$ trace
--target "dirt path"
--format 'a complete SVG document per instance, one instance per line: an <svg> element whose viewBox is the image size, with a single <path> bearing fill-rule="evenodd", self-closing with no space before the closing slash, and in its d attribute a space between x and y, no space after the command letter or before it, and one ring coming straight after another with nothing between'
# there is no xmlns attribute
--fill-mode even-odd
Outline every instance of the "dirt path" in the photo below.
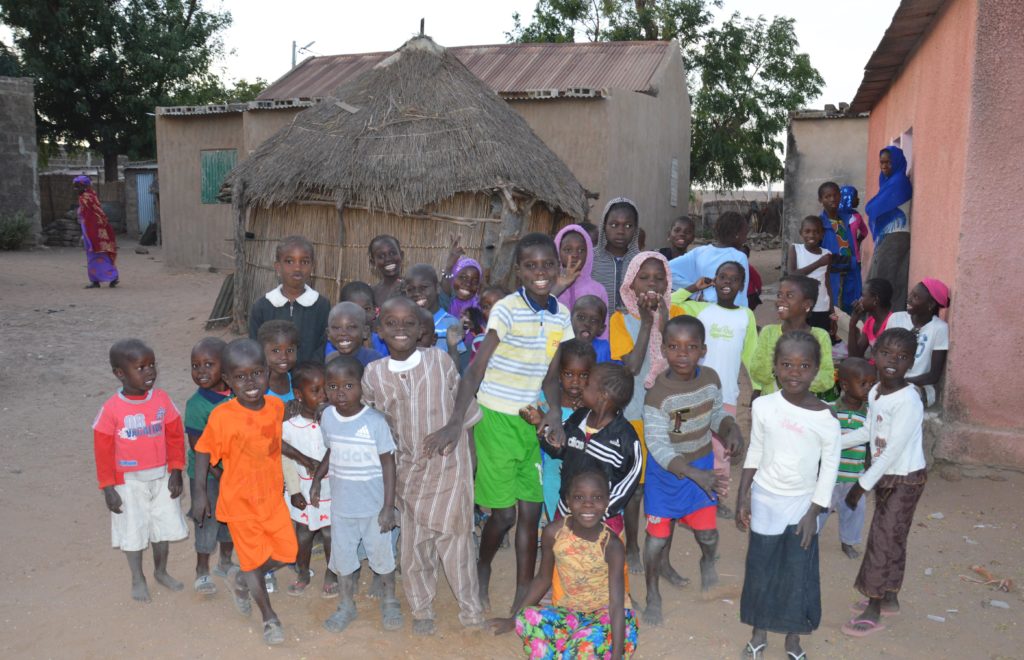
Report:
<svg viewBox="0 0 1024 660"><path fill-rule="evenodd" d="M127 243L119 260L124 284L118 290L84 290L84 257L79 249L56 249L31 253L0 253L0 410L4 437L0 445L0 495L3 537L0 559L0 619L6 628L0 638L0 656L8 658L132 656L179 657L352 657L358 651L371 657L520 658L517 639L461 630L452 599L445 586L439 587L439 636L425 640L412 637L408 621L404 632L381 634L375 602L359 598L360 618L343 636L332 636L319 627L335 604L315 597L272 596L289 638L283 649L269 650L261 643L257 618L241 620L223 592L204 600L191 591L194 557L190 540L172 546L170 572L190 586L176 595L150 582L155 602L143 607L130 601L128 572L122 555L109 547L109 518L95 484L89 427L97 409L118 385L107 365L107 348L116 337L139 336L154 346L160 364L159 382L181 407L192 390L187 361L190 346L204 334L203 328L223 275L204 273L169 273L161 266L159 248L142 257ZM865 640L850 640L838 632L857 596L851 586L858 565L840 554L833 520L822 538L823 626L804 643L809 656L835 658L1024 657L1020 594L998 594L957 578L972 564L984 564L1000 576L1024 579L1024 537L1019 506L1024 476L1010 475L950 482L932 476L911 535L903 615L888 621L891 630ZM722 590L707 599L692 589L663 588L667 626L661 629L641 628L640 657L736 657L749 632L737 619L746 540L729 524L722 524L721 553ZM503 549L496 560L492 592L497 612L510 606L513 551ZM698 555L694 543L680 533L673 560L684 574L695 576ZM981 608L986 597L1007 601L1010 610ZM770 637L770 657L782 657L782 638ZM633 579L632 593L643 596L642 579ZM323 559L313 561L319 577L324 573ZM942 520L926 518L932 512L943 512ZM929 614L946 618L941 623L928 620Z"/></svg>

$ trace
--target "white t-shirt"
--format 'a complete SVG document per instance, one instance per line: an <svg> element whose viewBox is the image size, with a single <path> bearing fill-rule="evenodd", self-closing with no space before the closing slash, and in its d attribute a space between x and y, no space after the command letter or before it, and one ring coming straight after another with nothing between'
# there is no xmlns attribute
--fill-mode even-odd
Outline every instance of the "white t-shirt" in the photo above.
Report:
<svg viewBox="0 0 1024 660"><path fill-rule="evenodd" d="M918 331L917 340L918 344L914 364L907 372L906 377L913 378L927 373L931 369L932 355L933 351L947 351L949 339L948 324L938 316L934 317ZM909 312L904 311L892 313L885 328L902 328L910 330L914 329L913 321ZM936 393L935 386L929 385L924 387L928 405L935 403Z"/></svg>
<svg viewBox="0 0 1024 660"><path fill-rule="evenodd" d="M822 266L810 272L807 276L819 282L818 296L812 311L817 312L827 312L830 308L830 300L827 277L827 266ZM793 243L795 251L798 268L803 268L822 258L825 254L833 254L822 246L820 255L809 252L802 243Z"/></svg>
<svg viewBox="0 0 1024 660"><path fill-rule="evenodd" d="M738 380L741 365L744 359L750 360L756 344L756 325L752 313L748 307L738 307L734 309L728 309L713 303L694 303L689 301L683 305L688 314L695 314L705 327L707 352L701 363L712 368L720 377L723 404L735 406L738 400L739 388ZM749 354L745 355L745 348L748 348ZM696 306L703 306L698 311Z"/></svg>
<svg viewBox="0 0 1024 660"><path fill-rule="evenodd" d="M869 392L866 430L872 454L871 466L857 479L864 490L871 490L883 475L905 475L926 467L922 438L923 414L923 405L914 387L909 385L891 394L879 396L877 383Z"/></svg>

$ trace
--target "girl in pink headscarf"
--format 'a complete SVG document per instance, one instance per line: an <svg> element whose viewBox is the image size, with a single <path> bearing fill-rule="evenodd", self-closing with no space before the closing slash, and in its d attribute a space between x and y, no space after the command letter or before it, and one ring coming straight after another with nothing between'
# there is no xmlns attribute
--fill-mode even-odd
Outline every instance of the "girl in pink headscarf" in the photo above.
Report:
<svg viewBox="0 0 1024 660"><path fill-rule="evenodd" d="M571 312L577 300L583 296L590 295L598 297L608 310L608 297L604 286L592 278L594 251L591 239L587 231L580 225L572 224L565 227L556 234L555 241L561 263L562 272L553 290L556 296ZM605 329L598 337L605 340L608 336L607 319L605 317Z"/></svg>
<svg viewBox="0 0 1024 660"><path fill-rule="evenodd" d="M646 466L647 452L644 440L642 416L646 391L668 366L661 349L663 328L667 319L684 313L682 309L670 303L672 274L666 258L658 252L646 251L638 254L631 260L625 272L619 292L626 312L616 311L610 316L609 327L612 359L621 361L634 376L634 391L632 399L622 412L636 431L643 449L643 459ZM641 484L625 508L625 524L627 559L631 572L643 573L637 541L639 519L639 505L643 498L643 475Z"/></svg>

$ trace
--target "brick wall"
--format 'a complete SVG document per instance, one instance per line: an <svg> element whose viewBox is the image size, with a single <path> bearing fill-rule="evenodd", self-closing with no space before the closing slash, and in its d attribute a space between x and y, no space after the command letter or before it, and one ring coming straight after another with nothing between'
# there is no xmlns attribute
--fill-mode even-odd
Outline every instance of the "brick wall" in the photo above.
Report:
<svg viewBox="0 0 1024 660"><path fill-rule="evenodd" d="M0 170L3 174L0 178L0 217L22 211L34 224L33 232L37 237L41 231L39 193L37 177L37 147L34 105L33 79L29 78L0 77Z"/></svg>

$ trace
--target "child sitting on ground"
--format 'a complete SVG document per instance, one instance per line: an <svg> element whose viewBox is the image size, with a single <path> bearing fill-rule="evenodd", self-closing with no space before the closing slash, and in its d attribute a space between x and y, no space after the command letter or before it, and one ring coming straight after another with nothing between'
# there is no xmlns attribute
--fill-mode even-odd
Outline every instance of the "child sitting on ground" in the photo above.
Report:
<svg viewBox="0 0 1024 660"><path fill-rule="evenodd" d="M107 507L111 513L112 545L125 553L131 572L133 600L149 603L151 599L142 565L143 552L152 543L154 562L154 577L158 583L172 591L182 591L183 585L167 573L169 542L187 538L188 531L178 498L183 488L181 472L185 465L184 433L180 415L166 392L154 386L157 375L156 360L152 349L138 339L126 339L115 342L109 352L110 366L123 387L103 404L92 425L97 479Z"/></svg>
<svg viewBox="0 0 1024 660"><path fill-rule="evenodd" d="M541 565L523 600L524 608L513 618L490 620L488 624L496 635L515 629L529 658L629 658L635 653L638 641L635 614L629 607L624 574L625 555L623 543L602 521L609 503L609 488L606 476L601 470L588 470L576 474L566 485L569 515L546 526L543 533ZM552 586L556 572L565 587L549 606L537 606Z"/></svg>
<svg viewBox="0 0 1024 660"><path fill-rule="evenodd" d="M717 498L721 495L722 478L715 474L711 432L717 433L722 439L726 457L738 455L742 449L742 437L733 417L725 412L722 401L722 390L717 373L711 367L699 365L707 350L704 325L694 316L676 316L665 325L660 347L668 366L646 393L643 412L645 433L649 455L644 492L644 509L647 521L644 561L647 589L647 606L643 613L645 624L660 625L663 621L659 579L663 576L680 587L688 583L669 564L673 532L678 521L690 527L701 551L700 567L702 592L718 584L716 565L719 536L716 521Z"/></svg>
<svg viewBox="0 0 1024 660"><path fill-rule="evenodd" d="M404 622L395 592L395 558L391 542L391 531L395 526L395 494L396 490L395 445L386 419L379 411L363 406L361 380L365 366L350 356L340 356L326 366L326 388L329 407L323 411L321 448L326 452L313 478L310 499L314 506L323 506L322 493L328 493L321 480L329 474L331 531L334 546L328 568L340 577L341 600L335 612L323 625L331 632L342 632L358 616L354 599L360 566L358 547L363 544L371 570L381 577L381 607L382 625L385 630L399 630Z"/></svg>
<svg viewBox="0 0 1024 660"><path fill-rule="evenodd" d="M667 319L685 312L671 304L669 288L671 273L664 257L658 252L644 252L636 255L624 276L620 293L626 311L613 313L610 320L611 359L620 361L634 377L633 397L623 410L624 415L634 428L643 448L643 460L646 464L646 448L644 444L643 409L646 390L667 366L661 351L661 331ZM638 542L640 506L643 498L644 473L641 471L641 481L625 511L625 539L627 554L627 565L632 573L643 573L643 566Z"/></svg>
<svg viewBox="0 0 1024 660"><path fill-rule="evenodd" d="M904 579L909 531L913 528L913 517L927 480L927 466L922 444L923 404L907 377L920 341L910 329L889 327L876 342L875 362L878 369L878 383L869 391L866 436L870 443L871 465L858 479L845 498L845 507L857 508L865 492L875 490L875 509L861 566L854 585L867 599L855 605L855 610L864 609L841 628L844 633L854 637L863 637L886 629L880 622L881 616L896 614L900 609L898 598ZM862 441L864 434L852 441ZM844 445L852 444L844 438Z"/></svg>
<svg viewBox="0 0 1024 660"><path fill-rule="evenodd" d="M203 526L212 513L206 491L208 467L223 461L219 500L215 514L218 520L228 524L240 565L229 570L226 580L236 608L244 616L249 616L254 599L263 618L263 640L270 645L282 644L285 638L280 620L272 608L264 579L265 574L295 561L297 552L296 538L282 493L284 489L281 456L281 435L284 405L277 397L266 397L268 374L267 360L259 344L249 339L237 339L228 344L222 355L222 371L235 398L220 405L211 412L206 428L195 447L197 492L192 504L192 517Z"/></svg>
<svg viewBox="0 0 1024 660"><path fill-rule="evenodd" d="M751 438L737 495L736 526L743 532L750 532L740 610L741 621L752 627L752 636L745 649L744 658L763 658L769 632L784 633L787 657L797 660L804 658L799 636L809 634L820 625L821 609L817 515L829 505L838 470L840 450L840 426L828 407L809 390L823 352L820 341L805 331L789 331L778 340L774 348L774 367L781 390L753 401Z"/></svg>
<svg viewBox="0 0 1024 660"><path fill-rule="evenodd" d="M736 418L739 391L739 376L741 364L749 370L757 343L757 330L754 315L748 307L740 307L734 302L742 285L744 274L742 265L736 262L725 262L719 266L715 274L714 285L717 301L713 303L686 300L687 292L681 289L672 295L673 302L683 299L682 306L686 313L698 317L706 330L707 352L701 364L713 369L720 379L724 412ZM734 515L724 502L731 481L730 468L721 439L712 431L712 446L714 453L715 472L719 479L718 515L730 520Z"/></svg>
<svg viewBox="0 0 1024 660"><path fill-rule="evenodd" d="M818 295L808 319L809 326L820 328L831 334L835 315L830 284L830 274L831 252L821 246L823 231L820 217L807 215L802 222L800 228L800 236L802 243L791 243L788 249L787 268L789 274L807 276L819 283Z"/></svg>
<svg viewBox="0 0 1024 660"><path fill-rule="evenodd" d="M685 254L688 248L693 242L695 238L695 226L693 220L688 216L680 216L674 220L667 238L669 245L658 251L670 261Z"/></svg>
<svg viewBox="0 0 1024 660"><path fill-rule="evenodd" d="M198 388L186 404L184 427L188 442L187 453L187 472L189 479L190 498L194 498L196 492L194 447L206 426L210 411L230 397L230 392L222 377L221 355L226 343L217 337L205 337L193 347L190 358L192 379ZM210 556L219 544L219 561L212 574L223 578L232 565L233 544L226 525L214 519L203 526L195 525L196 575L194 590L203 595L214 595L218 590L211 577ZM207 494L211 509L216 510L222 465L210 466L207 481Z"/></svg>
<svg viewBox="0 0 1024 660"><path fill-rule="evenodd" d="M580 225L571 224L559 231L555 238L561 266L559 277L552 291L556 296L568 309L573 310L577 301L586 296L595 296L603 305L606 311L601 321L601 329L596 336L607 340L607 294L605 287L592 278L594 250L588 234Z"/></svg>
<svg viewBox="0 0 1024 660"><path fill-rule="evenodd" d="M460 381L456 367L447 354L433 349L417 349L416 340L422 330L416 304L407 298L398 297L384 301L378 322L380 334L389 347L390 358L369 363L362 378L363 401L385 415L395 436L397 470L396 499L401 515L401 549L404 589L414 620L413 633L430 636L436 632L433 604L437 580L437 565L439 560L460 609L459 620L466 627L478 626L484 620L478 592L477 575L473 565L473 469L466 429L480 419L474 401L464 427L461 422L453 443L437 443L432 436L452 414Z"/></svg>
<svg viewBox="0 0 1024 660"><path fill-rule="evenodd" d="M572 309L572 325L575 337L591 345L595 352L597 363L607 362L611 360L611 351L610 342L607 338L607 307L603 300L594 295L586 295L577 299Z"/></svg>
<svg viewBox="0 0 1024 660"><path fill-rule="evenodd" d="M907 294L907 310L893 313L889 319L887 328L901 328L912 330L917 338L917 348L913 366L907 371L907 382L920 388L925 406L933 406L937 400L937 389L944 371L949 343L949 326L939 315L939 310L949 306L950 296L948 287L940 280L933 278L924 278Z"/></svg>
<svg viewBox="0 0 1024 660"><path fill-rule="evenodd" d="M266 394L273 395L286 403L294 399L291 371L296 364L299 351L299 331L293 322L282 320L272 320L262 325L257 336L269 366L269 376Z"/></svg>
<svg viewBox="0 0 1024 660"><path fill-rule="evenodd" d="M326 559L329 565L332 548L331 543L330 486L324 488L317 504L312 504L311 493L315 473L290 458L282 457L286 497L298 544L296 564L297 578L286 590L289 596L301 596L311 582L310 560L315 537L320 534ZM298 413L283 422L281 439L312 463L319 465L324 457L325 450L322 441L320 424L316 421L318 408L326 401L323 365L315 363L303 363L294 368L293 379ZM338 597L338 576L328 570L325 574L321 597L326 598Z"/></svg>
<svg viewBox="0 0 1024 660"><path fill-rule="evenodd" d="M446 423L424 441L430 446L450 447L461 437L467 413L476 395L483 416L474 433L477 461L475 496L478 505L492 509L481 533L478 564L479 601L489 610L489 584L492 561L507 531L516 523L516 602L520 601L533 577L536 561L538 526L543 499L540 450L535 429L519 417L520 408L536 403L541 388L550 407L545 422L559 439L564 436L561 426L561 398L557 376L560 344L573 338L569 310L550 293L558 275L559 262L553 239L542 233L529 233L516 244L513 269L523 286L494 305L485 338L461 383Z"/></svg>
<svg viewBox="0 0 1024 660"><path fill-rule="evenodd" d="M839 513L839 535L842 552L851 559L861 556L854 546L860 544L866 505L862 503L852 509L845 505L845 498L867 466L868 453L866 443L842 449L836 486L833 490L831 505L819 515L818 524L819 534L823 530L831 512ZM844 437L862 428L866 424L867 396L876 380L876 370L874 366L862 358L852 357L841 362L838 372L842 395L831 406L839 422Z"/></svg>
<svg viewBox="0 0 1024 660"><path fill-rule="evenodd" d="M339 295L339 302L353 302L364 310L367 325L366 332L367 338L364 342L365 346L376 351L382 356L386 356L386 347L381 340L375 329L375 325L377 314L377 307L373 290L367 283L360 281L351 281L343 286Z"/></svg>
<svg viewBox="0 0 1024 660"><path fill-rule="evenodd" d="M368 324L365 310L354 302L342 302L332 308L328 318L327 335L327 341L325 349L325 361L329 361L339 355L350 355L364 365L383 356L375 350L364 345L364 338L368 332Z"/></svg>
<svg viewBox="0 0 1024 660"><path fill-rule="evenodd" d="M780 323L764 326L759 334L757 347L750 364L749 373L755 395L773 393L779 388L774 367L775 345L783 334L794 331L809 333L818 340L821 348L820 357L816 362L818 369L809 389L816 394L826 392L834 387L835 381L834 368L831 355L832 345L828 332L819 328L811 328L806 319L817 297L819 283L805 276L786 276L780 280L776 303Z"/></svg>
<svg viewBox="0 0 1024 660"><path fill-rule="evenodd" d="M260 330L264 323L273 320L286 320L295 324L297 331L296 343L299 348L297 359L301 361L316 361L321 356L330 304L328 300L309 285L314 265L314 249L309 240L301 236L290 236L283 239L276 247L274 269L282 284L266 294L252 305L248 326L250 339L258 340Z"/></svg>
<svg viewBox="0 0 1024 660"><path fill-rule="evenodd" d="M849 324L848 345L849 355L853 357L865 357L874 345L879 335L886 329L892 313L893 286L887 280L880 278L873 278L864 283L862 297L855 302ZM863 328L857 327L863 320Z"/></svg>
<svg viewBox="0 0 1024 660"><path fill-rule="evenodd" d="M377 274L380 279L372 288L375 301L379 304L391 297L405 294L405 282L402 277L404 254L400 246L398 239L390 235L383 234L374 237L368 245L369 259L369 264L371 271Z"/></svg>

